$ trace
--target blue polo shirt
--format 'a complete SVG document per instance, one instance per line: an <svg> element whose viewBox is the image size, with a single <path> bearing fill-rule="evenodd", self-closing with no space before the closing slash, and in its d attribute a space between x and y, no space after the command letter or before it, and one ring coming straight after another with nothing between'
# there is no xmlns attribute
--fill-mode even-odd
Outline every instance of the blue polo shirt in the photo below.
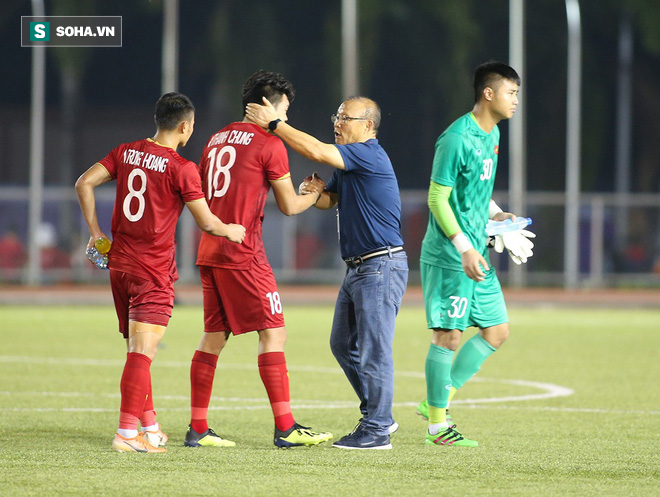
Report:
<svg viewBox="0 0 660 497"><path fill-rule="evenodd" d="M400 246L404 244L401 234L401 203L398 183L390 160L385 151L379 144L377 139L371 139L365 142L342 145L336 145L344 161L345 170L336 169L325 187L328 191L338 194L340 249L342 258L353 257L386 246Z"/></svg>

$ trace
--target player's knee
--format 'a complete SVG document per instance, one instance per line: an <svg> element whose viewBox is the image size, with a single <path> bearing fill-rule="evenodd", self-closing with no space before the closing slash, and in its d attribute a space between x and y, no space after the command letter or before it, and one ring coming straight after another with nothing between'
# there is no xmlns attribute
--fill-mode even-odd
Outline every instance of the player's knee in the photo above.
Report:
<svg viewBox="0 0 660 497"><path fill-rule="evenodd" d="M225 346L227 342L228 338L227 333L223 332L204 332L198 348L198 350L203 352L215 355L219 355Z"/></svg>
<svg viewBox="0 0 660 497"><path fill-rule="evenodd" d="M459 345L461 340L462 334L460 330L453 330L437 328L434 331L432 339L432 343L437 346L453 351L456 351Z"/></svg>
<svg viewBox="0 0 660 497"><path fill-rule="evenodd" d="M489 328L482 330L482 337L490 344L498 350L504 342L508 339L509 335L509 329L508 322L500 325Z"/></svg>

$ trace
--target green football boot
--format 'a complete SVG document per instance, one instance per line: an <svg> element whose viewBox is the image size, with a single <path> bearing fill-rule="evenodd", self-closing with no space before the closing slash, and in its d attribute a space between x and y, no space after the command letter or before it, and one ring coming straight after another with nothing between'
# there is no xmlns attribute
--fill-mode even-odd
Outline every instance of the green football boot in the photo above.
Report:
<svg viewBox="0 0 660 497"><path fill-rule="evenodd" d="M427 429L425 444L430 445L441 445L463 447L476 447L480 444L476 441L464 438L461 433L456 430L454 425L439 433L432 436Z"/></svg>

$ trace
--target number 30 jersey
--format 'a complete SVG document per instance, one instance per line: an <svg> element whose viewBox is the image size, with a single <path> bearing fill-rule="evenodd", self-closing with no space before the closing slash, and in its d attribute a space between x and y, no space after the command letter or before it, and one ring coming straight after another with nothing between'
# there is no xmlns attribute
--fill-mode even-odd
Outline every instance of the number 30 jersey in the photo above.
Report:
<svg viewBox="0 0 660 497"><path fill-rule="evenodd" d="M195 163L183 158L173 149L159 144L149 138L118 146L99 162L117 182L116 197L112 220L112 246L109 256L109 268L131 274L165 285L178 279L175 258L175 233L177 221L185 202L203 199L200 178Z"/></svg>
<svg viewBox="0 0 660 497"><path fill-rule="evenodd" d="M494 185L498 161L500 132L496 125L489 134L480 128L471 112L456 120L439 137L436 144L431 176L433 182L452 188L449 202L461 230L468 238L476 250L488 260L485 227L488 220L488 209ZM423 241L420 260L425 263L449 269L462 270L461 256L441 229L434 216L430 214L426 233Z"/></svg>
<svg viewBox="0 0 660 497"><path fill-rule="evenodd" d="M262 237L263 211L270 187L269 181L283 179L290 175L287 152L281 140L252 123L234 122L212 135L203 151L199 168L202 179L203 192L212 212L226 223L242 224L246 229L246 236L242 244L236 244L225 239L202 234L197 261L197 265L231 269L249 269L253 263L268 264Z"/></svg>

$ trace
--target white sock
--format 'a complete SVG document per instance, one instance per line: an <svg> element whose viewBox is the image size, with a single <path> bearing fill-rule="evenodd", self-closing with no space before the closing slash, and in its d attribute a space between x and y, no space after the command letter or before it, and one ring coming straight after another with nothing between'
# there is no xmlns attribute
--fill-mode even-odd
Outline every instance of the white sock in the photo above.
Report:
<svg viewBox="0 0 660 497"><path fill-rule="evenodd" d="M153 432L157 432L159 430L159 426L157 422L156 424L150 426L142 427L143 429L143 431Z"/></svg>
<svg viewBox="0 0 660 497"><path fill-rule="evenodd" d="M446 422L442 422L444 423L430 424L428 426L428 431L430 435L434 435L438 434L441 430L443 431L449 428L449 424Z"/></svg>
<svg viewBox="0 0 660 497"><path fill-rule="evenodd" d="M134 429L118 429L117 432L120 435L125 438L130 439L137 437L138 433L138 430Z"/></svg>

